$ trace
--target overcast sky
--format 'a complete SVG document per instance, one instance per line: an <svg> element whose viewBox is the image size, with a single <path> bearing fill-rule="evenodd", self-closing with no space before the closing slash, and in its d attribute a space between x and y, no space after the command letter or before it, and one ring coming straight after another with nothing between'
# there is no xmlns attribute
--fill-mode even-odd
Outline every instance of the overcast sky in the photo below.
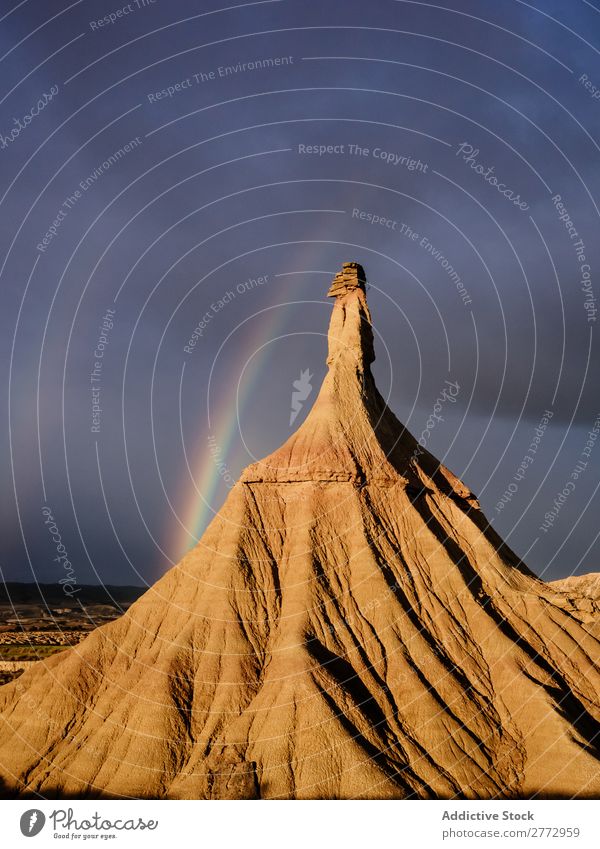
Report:
<svg viewBox="0 0 600 849"><path fill-rule="evenodd" d="M447 379L461 388L428 435L428 447L474 490L499 533L545 579L600 569L598 526L600 452L593 429L599 413L597 320L599 228L600 11L584 0L538 2L355 0L278 0L228 6L215 2L24 0L0 20L2 63L0 116L2 303L1 317L2 421L2 574L6 580L58 580L67 556L77 582L140 583L153 581L189 549L245 465L277 448L290 433L292 383L308 368L313 388L293 427L305 417L325 371L329 280L345 260L361 261L372 286L368 295L376 330L376 377L394 412L419 436ZM60 560L43 509L50 511L60 535Z"/></svg>

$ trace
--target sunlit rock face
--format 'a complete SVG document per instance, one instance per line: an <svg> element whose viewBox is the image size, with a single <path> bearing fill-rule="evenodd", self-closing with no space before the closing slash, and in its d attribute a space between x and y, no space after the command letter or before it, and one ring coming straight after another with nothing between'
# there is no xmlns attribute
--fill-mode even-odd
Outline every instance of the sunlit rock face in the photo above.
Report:
<svg viewBox="0 0 600 849"><path fill-rule="evenodd" d="M333 280L327 375L309 416L280 449L246 469L197 546L118 620L95 631L79 645L35 665L15 682L0 688L0 780L8 792L64 796L211 798L320 798L600 796L599 743L600 698L598 606L589 593L570 583L548 585L537 579L490 528L472 492L420 446L387 407L370 374L375 350L363 268L349 262Z"/></svg>

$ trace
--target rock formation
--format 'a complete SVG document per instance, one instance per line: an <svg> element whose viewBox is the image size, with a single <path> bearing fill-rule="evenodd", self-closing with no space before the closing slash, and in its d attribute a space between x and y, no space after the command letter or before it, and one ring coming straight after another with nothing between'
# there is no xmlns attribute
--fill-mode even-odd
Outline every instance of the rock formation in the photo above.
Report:
<svg viewBox="0 0 600 849"><path fill-rule="evenodd" d="M366 288L366 277L363 269L361 265L355 262L349 262L343 264L342 270L336 274L328 292L328 297L335 297L345 294L360 287L364 292Z"/></svg>
<svg viewBox="0 0 600 849"><path fill-rule="evenodd" d="M600 601L600 573L590 573L583 575L571 576L551 583L558 590L567 594L571 594L586 597Z"/></svg>
<svg viewBox="0 0 600 849"><path fill-rule="evenodd" d="M584 575L572 576L552 582L551 586L561 593L568 597L571 602L576 604L577 608L590 614L596 614L598 618L596 620L600 619L600 573L589 573Z"/></svg>
<svg viewBox="0 0 600 849"><path fill-rule="evenodd" d="M197 546L118 620L96 630L81 644L38 664L13 683L0 688L0 779L9 790L53 796L212 798L320 798L600 796L599 743L600 718L599 617L580 593L572 595L537 579L491 529L471 491L421 447L387 407L372 379L373 337L362 268L352 262L334 279L327 376L309 416L280 449L246 469Z"/></svg>

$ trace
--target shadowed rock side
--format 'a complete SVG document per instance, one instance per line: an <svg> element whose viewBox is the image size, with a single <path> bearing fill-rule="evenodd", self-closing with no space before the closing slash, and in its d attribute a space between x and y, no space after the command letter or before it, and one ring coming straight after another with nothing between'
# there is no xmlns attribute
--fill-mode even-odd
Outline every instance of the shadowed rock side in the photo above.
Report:
<svg viewBox="0 0 600 849"><path fill-rule="evenodd" d="M95 631L78 646L40 663L1 690L0 776L8 790L54 796L86 795L193 798L327 798L565 796L600 796L599 743L600 697L598 612L581 593L572 594L537 580L489 527L471 491L416 443L386 406L372 379L373 337L361 266L347 264L334 282L327 376L306 422L277 452L247 468L198 545L118 620Z"/></svg>

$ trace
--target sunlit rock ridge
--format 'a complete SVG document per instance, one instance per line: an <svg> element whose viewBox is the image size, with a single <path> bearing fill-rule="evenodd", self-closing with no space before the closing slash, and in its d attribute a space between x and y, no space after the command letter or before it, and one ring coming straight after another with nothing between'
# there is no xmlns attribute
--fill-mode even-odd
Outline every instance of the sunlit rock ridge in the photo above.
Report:
<svg viewBox="0 0 600 849"><path fill-rule="evenodd" d="M59 797L282 798L339 798L599 796L600 658L597 582L546 584L534 576L491 529L471 490L420 446L386 406L369 369L375 355L364 271L357 263L347 263L333 281L327 374L309 416L281 448L245 470L198 544L118 620L96 630L79 645L34 665L14 682L0 688L0 779L7 792Z"/></svg>

